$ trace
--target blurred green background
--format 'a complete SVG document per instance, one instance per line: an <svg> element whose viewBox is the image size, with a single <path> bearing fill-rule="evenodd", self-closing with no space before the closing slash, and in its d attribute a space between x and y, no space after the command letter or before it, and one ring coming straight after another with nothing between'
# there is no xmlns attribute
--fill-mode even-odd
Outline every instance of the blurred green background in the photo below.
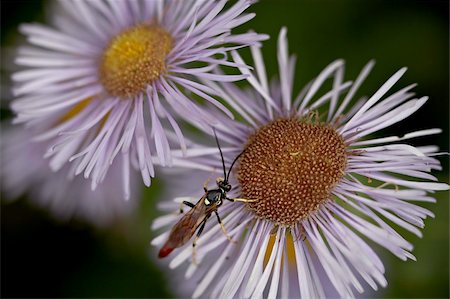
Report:
<svg viewBox="0 0 450 299"><path fill-rule="evenodd" d="M400 134L418 129L441 127L444 131L442 135L419 139L420 144L438 144L443 150L448 151L449 103L449 49L448 30L449 12L448 1L286 1L262 0L249 9L257 13L257 17L236 32L244 32L250 29L272 35L263 50L269 74L277 72L276 55L276 39L281 26L287 26L290 52L298 54L296 85L297 91L334 59L343 58L347 61L346 79L353 79L368 60L375 58L378 64L363 86L360 95L373 93L390 75L403 66L409 66L408 72L395 88L400 88L414 82L420 83L415 90L419 95L430 95L429 103L411 118L384 131L383 134ZM156 179L151 188L146 190L138 210L132 216L107 229L96 229L83 222L59 223L43 210L36 209L23 198L11 204L1 203L1 264L2 272L1 289L3 297L168 297L173 285L151 261L157 255L149 246L152 235L150 224L155 215L155 204L164 186ZM385 264L388 287L375 294L380 297L399 298L449 298L449 195L447 191L436 194L438 203L427 205L436 215L436 219L427 219L423 239L404 233L415 246L414 253L418 262L402 262L383 250L379 250ZM1 1L1 46L3 51L10 49L17 38L17 25L23 22L44 21L44 1ZM448 158L442 157L444 171L437 174L441 181L448 181ZM4 65L8 63L2 54L2 87L8 84ZM10 115L3 101L1 114L4 121ZM248 59L248 51L243 51L243 56Z"/></svg>

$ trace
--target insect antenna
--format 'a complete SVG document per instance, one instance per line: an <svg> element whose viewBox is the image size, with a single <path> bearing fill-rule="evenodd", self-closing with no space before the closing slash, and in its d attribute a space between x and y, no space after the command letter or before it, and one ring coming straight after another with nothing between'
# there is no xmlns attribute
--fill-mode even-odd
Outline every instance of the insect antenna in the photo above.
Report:
<svg viewBox="0 0 450 299"><path fill-rule="evenodd" d="M224 176L224 180L228 181L227 180L227 176L226 172L224 159L223 155L218 139L215 128L213 126L213 130L216 142L221 156L221 159L223 168Z"/></svg>
<svg viewBox="0 0 450 299"><path fill-rule="evenodd" d="M241 154L240 152L233 161L228 171L228 173L226 177L226 182L228 182L231 171L234 165L241 155L244 153L245 149L242 152L241 150Z"/></svg>

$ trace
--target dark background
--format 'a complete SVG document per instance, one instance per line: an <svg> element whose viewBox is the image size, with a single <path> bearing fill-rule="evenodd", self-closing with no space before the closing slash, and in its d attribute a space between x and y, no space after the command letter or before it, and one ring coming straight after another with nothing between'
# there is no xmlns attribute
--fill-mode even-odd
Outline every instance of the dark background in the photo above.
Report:
<svg viewBox="0 0 450 299"><path fill-rule="evenodd" d="M406 65L409 70L393 90L397 90L413 82L420 83L415 89L417 94L430 96L429 102L411 118L384 131L383 134L400 134L418 129L440 127L444 129L444 134L420 139L418 144L438 144L443 150L448 151L449 103L449 78L448 1L286 1L262 0L249 9L257 13L257 17L237 30L242 33L250 29L272 35L263 50L269 74L277 72L276 55L276 39L281 26L287 26L290 52L298 54L296 88L300 88L334 59L343 58L347 61L346 79L354 79L366 62L374 57L378 63L364 84L361 93L371 94L396 71ZM25 197L9 205L2 201L1 210L1 285L2 297L169 297L173 285L152 262L155 252L149 245L152 235L150 224L155 215L155 203L163 187L156 179L151 188L146 190L139 209L130 217L107 229L93 228L86 223L75 221L64 223L56 221L45 211L34 208ZM448 192L441 192L436 195L439 203L427 205L436 215L436 219L427 219L423 240L401 231L415 245L414 254L419 261L402 262L382 249L378 250L385 264L388 287L376 294L381 297L449 298L449 211ZM23 22L44 21L43 2L39 1L1 1L2 95L8 97L7 56L17 39L17 25ZM444 171L437 174L441 181L448 181L448 158L442 157ZM2 98L1 116L7 120L10 114ZM249 57L245 50L243 57Z"/></svg>

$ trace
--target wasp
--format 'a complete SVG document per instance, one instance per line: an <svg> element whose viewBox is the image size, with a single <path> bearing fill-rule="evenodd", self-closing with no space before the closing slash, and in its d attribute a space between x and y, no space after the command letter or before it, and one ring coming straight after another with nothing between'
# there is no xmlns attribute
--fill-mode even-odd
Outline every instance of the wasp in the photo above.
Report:
<svg viewBox="0 0 450 299"><path fill-rule="evenodd" d="M218 213L218 209L222 204L224 200L228 200L232 202L255 202L255 200L240 198L228 198L227 193L233 188L229 182L229 177L232 169L236 162L243 153L243 151L234 159L227 173L225 167L224 157L214 127L213 130L216 143L220 153L224 177L220 177L216 179L217 189L207 190L208 180L203 184L204 194L195 205L187 200L181 203L191 208L173 227L166 242L159 252L159 259L168 256L173 250L182 246L188 242L197 230L197 233L192 244L193 248L193 260L195 264L196 244L205 227L207 221L214 212L220 225L223 233L229 241L232 241L225 228ZM179 212L183 213L181 207Z"/></svg>

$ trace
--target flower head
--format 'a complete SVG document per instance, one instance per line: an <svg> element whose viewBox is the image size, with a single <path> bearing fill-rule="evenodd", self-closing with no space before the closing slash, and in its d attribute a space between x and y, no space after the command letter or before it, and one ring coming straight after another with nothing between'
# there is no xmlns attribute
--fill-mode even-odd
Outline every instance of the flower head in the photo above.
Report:
<svg viewBox="0 0 450 299"><path fill-rule="evenodd" d="M130 174L131 184L131 198L127 201L123 199L123 187L122 183L124 175L121 169L119 160L114 162L103 183L96 190L92 191L89 182L80 176L74 177L70 165L66 165L57 172L53 172L42 157L48 145L47 142L37 143L31 141L35 133L33 130L27 130L20 126L4 126L0 147L2 154L0 173L5 200L13 200L25 194L37 205L48 210L57 218L61 220L67 220L71 218L77 218L99 226L110 225L115 221L128 215L133 211L137 204L140 194L137 174Z"/></svg>
<svg viewBox="0 0 450 299"><path fill-rule="evenodd" d="M226 8L227 1L199 1L61 1L64 10L55 13L54 28L38 24L23 24L20 29L32 46L20 49L15 63L25 68L12 75L16 85L13 91L16 97L11 107L17 114L15 122L40 127L45 131L35 139L49 141L46 155L53 170L58 170L69 160L73 162L76 174L84 173L85 178L92 178L93 189L104 178L111 164L120 151L124 156L124 167L127 174L131 164L140 170L145 184L149 185L154 172L151 156L156 154L161 165L171 165L170 147L175 141L184 151L186 147L183 135L174 116L188 117L204 126L214 123L214 119L204 112L193 98L200 97L212 103L231 116L226 107L214 99L214 91L197 81L204 79L215 81L233 81L243 79L244 75L219 75L211 71L218 66L235 67L242 65L228 60L228 54L230 50L255 44L268 37L256 33L232 34L231 30L253 18L254 13L244 14L252 1L240 0ZM168 134L164 127L171 127ZM129 197L129 189L124 194ZM193 97L186 97L189 92Z"/></svg>
<svg viewBox="0 0 450 299"><path fill-rule="evenodd" d="M324 285L331 284L340 297L353 297L355 292L363 293L366 284L375 289L387 285L383 264L375 252L363 238L369 239L403 260L416 259L411 253L412 245L392 227L391 222L420 237L425 218L434 214L413 202L434 202L428 194L440 190L449 190L448 184L437 182L431 171L441 169L439 161L434 158L438 154L435 146L415 147L402 140L439 133L439 128L408 133L402 137L392 136L372 139L369 135L400 121L414 113L427 101L427 97L414 98L411 85L385 96L407 69L402 69L389 78L372 96L352 102L355 94L375 63L369 61L354 82L344 82L344 63L339 59L328 66L293 99L292 95L295 58L288 56L286 32L283 28L278 39L279 78L269 84L259 48L252 47L255 73L241 67L242 73L247 74L251 89L244 90L227 83L220 84L210 83L242 117L242 121L222 118L216 130L223 145L222 151L227 166L239 155L236 168L230 175L231 190L227 197L249 199L255 201L243 204L226 202L218 211L229 234L238 244L230 243L220 231L220 227L212 217L197 243L197 264L192 262L192 245L188 244L177 252L168 266L175 268L187 264L186 278L195 276L193 298L208 294L214 298L239 298L280 297L324 298ZM199 146L188 151L185 163L177 166L189 168L189 177L194 177L193 169L197 169L200 177L207 178L211 171L222 169L216 146ZM174 224L181 217L173 212L155 220L153 228L157 229ZM176 201L189 200L195 204L202 194L201 189L194 193L187 193L193 187L189 185L184 192L180 191ZM168 236L167 231L151 242L159 247ZM324 82L332 77L332 89L323 94ZM232 53L236 62L243 63L239 55ZM161 207L167 212L170 206L166 204ZM176 210L177 204L172 204L172 211Z"/></svg>

